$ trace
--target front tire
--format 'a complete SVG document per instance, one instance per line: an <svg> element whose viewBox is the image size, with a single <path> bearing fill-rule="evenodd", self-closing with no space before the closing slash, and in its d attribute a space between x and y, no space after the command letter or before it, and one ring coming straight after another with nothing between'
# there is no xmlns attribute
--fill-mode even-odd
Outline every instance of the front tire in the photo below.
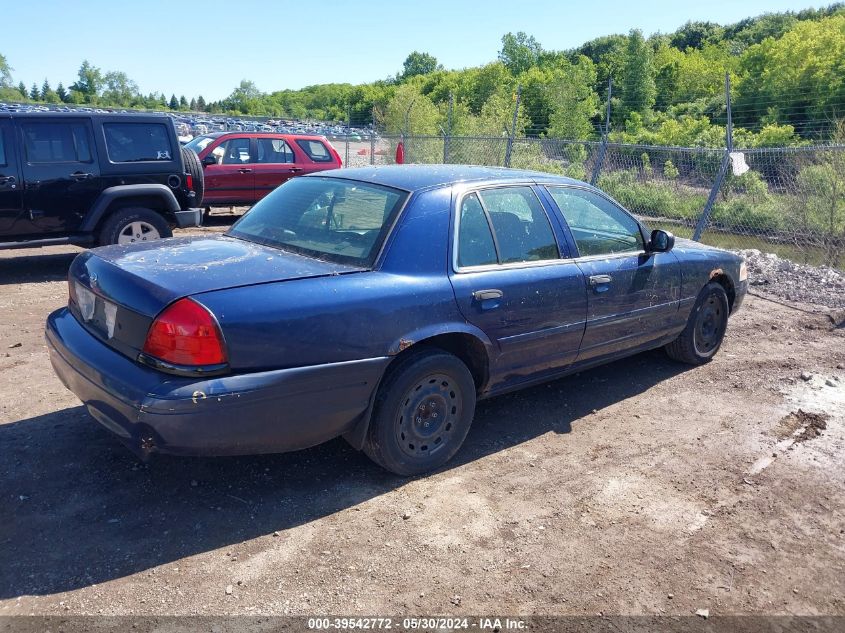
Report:
<svg viewBox="0 0 845 633"><path fill-rule="evenodd" d="M665 350L670 357L678 361L694 365L701 365L710 361L719 350L727 327L729 312L729 302L724 288L718 282L710 282L702 289L690 314L685 328L676 340L665 346Z"/></svg>
<svg viewBox="0 0 845 633"><path fill-rule="evenodd" d="M475 412L476 388L472 375L464 363L453 355L437 350L420 350L400 359L389 372L379 389L364 451L374 462L400 476L413 476L431 471L445 464L459 449L467 435Z"/></svg>
<svg viewBox="0 0 845 633"><path fill-rule="evenodd" d="M122 208L111 213L103 224L98 237L99 245L142 243L172 236L172 232L165 219L158 213L152 210L144 208Z"/></svg>

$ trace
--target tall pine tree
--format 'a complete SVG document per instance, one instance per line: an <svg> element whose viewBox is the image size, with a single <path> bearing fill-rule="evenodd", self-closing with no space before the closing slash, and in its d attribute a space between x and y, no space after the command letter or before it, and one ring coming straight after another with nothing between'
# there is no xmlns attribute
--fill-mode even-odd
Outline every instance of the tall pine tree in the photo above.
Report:
<svg viewBox="0 0 845 633"><path fill-rule="evenodd" d="M652 47L644 40L641 30L631 30L625 50L621 81L621 94L623 115L626 119L629 114L636 112L642 115L648 115L654 106L656 98L655 71Z"/></svg>

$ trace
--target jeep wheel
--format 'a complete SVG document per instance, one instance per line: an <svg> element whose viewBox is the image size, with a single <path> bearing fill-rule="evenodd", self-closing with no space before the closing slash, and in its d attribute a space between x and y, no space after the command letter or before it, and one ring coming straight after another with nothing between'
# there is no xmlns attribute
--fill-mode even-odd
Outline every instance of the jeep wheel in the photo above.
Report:
<svg viewBox="0 0 845 633"><path fill-rule="evenodd" d="M186 173L191 175L193 183L193 189L196 197L192 204L193 207L200 207L204 194L204 172L200 161L196 153L192 150L185 147L181 147L181 152Z"/></svg>
<svg viewBox="0 0 845 633"><path fill-rule="evenodd" d="M98 240L100 245L119 244L130 244L151 241L172 236L172 232L165 219L158 213L149 209L141 208L123 208L115 211L108 216L100 231Z"/></svg>

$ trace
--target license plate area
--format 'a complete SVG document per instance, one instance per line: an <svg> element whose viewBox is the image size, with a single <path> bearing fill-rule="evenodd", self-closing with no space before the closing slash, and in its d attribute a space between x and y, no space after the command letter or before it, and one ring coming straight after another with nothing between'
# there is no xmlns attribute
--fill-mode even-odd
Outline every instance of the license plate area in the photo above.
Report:
<svg viewBox="0 0 845 633"><path fill-rule="evenodd" d="M117 313L117 305L101 297L79 283L75 281L75 290L76 300L80 315L84 324L108 340L114 337Z"/></svg>

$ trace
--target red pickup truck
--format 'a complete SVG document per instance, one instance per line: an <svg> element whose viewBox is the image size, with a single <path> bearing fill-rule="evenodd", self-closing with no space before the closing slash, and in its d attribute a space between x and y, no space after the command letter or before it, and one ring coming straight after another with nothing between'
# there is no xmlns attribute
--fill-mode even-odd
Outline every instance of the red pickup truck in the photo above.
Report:
<svg viewBox="0 0 845 633"><path fill-rule="evenodd" d="M205 176L205 193L202 202L203 206L252 205L287 180L293 177L323 170L338 168L342 165L340 156L325 137L286 134L264 133L222 132L198 136L185 145L198 154Z"/></svg>

